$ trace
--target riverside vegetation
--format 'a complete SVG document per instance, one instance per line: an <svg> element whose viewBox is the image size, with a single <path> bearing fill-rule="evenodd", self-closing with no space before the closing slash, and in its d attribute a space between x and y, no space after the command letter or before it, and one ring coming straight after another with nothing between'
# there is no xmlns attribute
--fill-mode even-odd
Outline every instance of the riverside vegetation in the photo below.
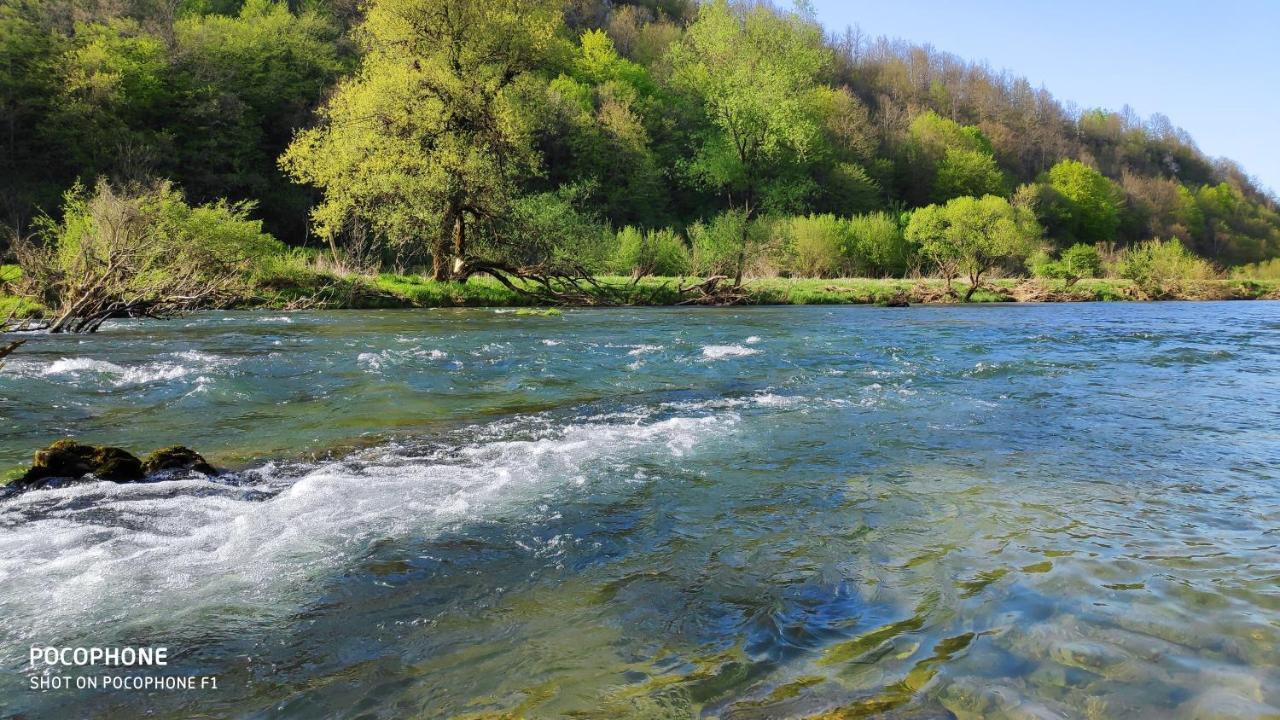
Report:
<svg viewBox="0 0 1280 720"><path fill-rule="evenodd" d="M1280 223L1276 201L1231 161L1209 159L1168 118L1065 107L1025 81L924 47L821 28L809 10L727 2L562 0L321 0L298 9L272 0L216 0L176 3L24 0L0 8L0 106L8 131L0 161L0 206L10 230L0 249L0 317L57 331L91 332L111 317L170 315L191 309L262 305L287 308L452 305L900 302L1276 297Z"/></svg>

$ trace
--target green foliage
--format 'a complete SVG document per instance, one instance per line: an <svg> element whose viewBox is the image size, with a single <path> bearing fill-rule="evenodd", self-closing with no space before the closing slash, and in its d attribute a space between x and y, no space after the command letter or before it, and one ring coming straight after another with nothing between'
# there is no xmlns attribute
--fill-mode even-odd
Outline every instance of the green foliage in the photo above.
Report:
<svg viewBox="0 0 1280 720"><path fill-rule="evenodd" d="M854 273L870 277L885 276L900 277L906 274L915 262L917 247L904 236L903 229L898 219L889 213L881 212L852 217L848 222L849 246L846 251L853 261Z"/></svg>
<svg viewBox="0 0 1280 720"><path fill-rule="evenodd" d="M520 264L534 264L547 258L579 266L592 273L605 272L609 266L614 245L611 230L600 222L594 214L585 208L590 206L591 188L586 186L562 187L555 192L531 194L515 199L511 208L511 217L503 234L508 240L500 246L486 249L492 257Z"/></svg>
<svg viewBox="0 0 1280 720"><path fill-rule="evenodd" d="M1003 263L1011 263L1025 259L1031 250L1032 244L1040 235L1040 229L1030 211L1013 206L1005 199L993 195L980 198L966 197L953 199L945 205L932 205L913 212L905 232L906 238L920 245L922 255L932 261L948 280L961 272L969 276L970 286L966 300L977 290L983 274Z"/></svg>
<svg viewBox="0 0 1280 720"><path fill-rule="evenodd" d="M360 30L365 52L358 74L342 83L323 111L323 125L300 132L280 162L296 179L324 189L324 201L312 212L321 236L340 236L354 218L396 243L409 246L429 241L437 280L449 276L448 255L464 261L469 253L466 236L468 222L507 214L518 178L536 165L537 157L531 142L531 121L523 102L532 81L529 74L552 43L560 24L559 4L553 0L379 0L371 5Z"/></svg>
<svg viewBox="0 0 1280 720"><path fill-rule="evenodd" d="M1189 251L1226 265L1246 265L1280 255L1280 208L1235 163L1208 159L1168 119L1094 110L1075 113L1025 82L927 48L884 43L871 52L847 38L825 38L804 3L794 11L732 0L562 3L555 0L389 0L286 3L282 0L184 0L178 3L14 0L0 3L0 207L5 222L23 232L77 180L90 185L101 175L123 183L171 179L193 204L254 200L267 230L295 245L317 230L338 275L314 274L318 286L343 280L345 269L434 265L433 274L450 275L456 258L534 263L571 261L598 273L612 265L615 236L602 227L688 227L694 264L725 274L822 273L902 276L916 265L915 245L893 231L892 214L965 196L1005 195L1040 218L1053 247L1177 237ZM828 234L793 229L794 219L830 215L845 225L840 259L833 262ZM1047 258L1040 271L1073 278L1076 271ZM741 223L718 217L727 208L745 213Z"/></svg>
<svg viewBox="0 0 1280 720"><path fill-rule="evenodd" d="M744 213L739 211L727 211L716 216L708 223L696 223L690 227L688 232L692 248L692 265L695 273L703 276L722 275L732 275L738 267L738 259L744 248L743 239L752 237L751 224Z"/></svg>
<svg viewBox="0 0 1280 720"><path fill-rule="evenodd" d="M1053 166L1048 173L1047 183L1057 197L1046 213L1051 232L1062 239L1092 243L1114 241L1119 227L1121 196L1115 185L1095 169L1075 160L1064 160Z"/></svg>
<svg viewBox="0 0 1280 720"><path fill-rule="evenodd" d="M995 161L990 141L974 126L965 126L931 111L920 114L912 121L905 150L910 195L915 198L931 200L940 203L960 196L1006 195L1007 191L1005 178Z"/></svg>
<svg viewBox="0 0 1280 720"><path fill-rule="evenodd" d="M1055 260L1046 253L1041 253L1031 258L1027 263L1036 277L1068 280L1073 282L1082 278L1094 278L1102 276L1104 268L1102 255L1096 246L1078 243L1062 251L1059 258Z"/></svg>
<svg viewBox="0 0 1280 720"><path fill-rule="evenodd" d="M1158 297L1163 296L1184 283L1209 280L1219 277L1219 272L1211 263L1193 254L1179 241L1153 239L1125 249L1118 258L1116 265L1116 273L1119 277L1133 280L1149 294Z"/></svg>
<svg viewBox="0 0 1280 720"><path fill-rule="evenodd" d="M616 271L635 276L657 275L666 276L677 276L687 274L690 269L690 256L682 238L670 229L644 231L628 226L618 231L616 238L616 249L612 264Z"/></svg>
<svg viewBox="0 0 1280 720"><path fill-rule="evenodd" d="M822 45L820 28L799 14L782 14L760 5L734 6L723 0L714 0L701 6L697 21L690 26L682 42L672 47L670 58L674 87L699 99L707 121L697 150L686 166L692 177L730 196L751 218L769 171L803 156L814 142L819 129L809 102L819 73L829 57Z"/></svg>
<svg viewBox="0 0 1280 720"><path fill-rule="evenodd" d="M829 214L792 217L784 221L790 257L789 268L793 274L805 277L834 277L846 274L849 266L847 250L850 244L848 224L843 220Z"/></svg>
<svg viewBox="0 0 1280 720"><path fill-rule="evenodd" d="M121 315L164 315L240 299L245 291L243 274L249 267L282 250L280 243L262 231L261 221L249 219L251 204L221 202L192 207L170 183L119 188L101 180L91 194L78 184L65 195L61 221L46 216L37 224L39 241L19 248L25 274L23 284L58 315L50 331L94 332L105 319Z"/></svg>

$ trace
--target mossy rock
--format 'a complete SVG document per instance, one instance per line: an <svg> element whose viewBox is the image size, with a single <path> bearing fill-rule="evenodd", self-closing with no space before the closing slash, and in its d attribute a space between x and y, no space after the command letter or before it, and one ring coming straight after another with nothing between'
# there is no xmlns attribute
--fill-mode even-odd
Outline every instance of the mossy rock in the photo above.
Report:
<svg viewBox="0 0 1280 720"><path fill-rule="evenodd" d="M119 483L141 482L149 475L164 471L192 471L208 475L216 475L216 469L194 450L181 446L175 446L155 451L143 461L124 449L115 447L86 445L65 438L35 452L32 466L13 477L6 486L0 488L5 496L28 490L58 486L87 480L104 480Z"/></svg>
<svg viewBox="0 0 1280 720"><path fill-rule="evenodd" d="M216 474L216 469L210 464L198 453L184 446L173 446L153 451L142 463L143 471L149 475L157 472L171 470L186 470L208 475Z"/></svg>
<svg viewBox="0 0 1280 720"><path fill-rule="evenodd" d="M69 439L57 441L35 453L32 466L20 477L11 483L11 487L30 488L54 478L75 480L91 475L98 479L116 482L127 482L141 480L145 475L141 461L129 452L118 447L85 445Z"/></svg>

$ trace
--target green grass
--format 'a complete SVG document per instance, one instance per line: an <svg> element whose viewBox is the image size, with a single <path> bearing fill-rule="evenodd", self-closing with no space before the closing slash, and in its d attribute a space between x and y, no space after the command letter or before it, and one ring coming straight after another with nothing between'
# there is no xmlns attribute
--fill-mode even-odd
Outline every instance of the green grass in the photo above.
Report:
<svg viewBox="0 0 1280 720"><path fill-rule="evenodd" d="M970 300L977 303L1022 301L1037 302L1130 301L1156 298L1199 300L1280 297L1280 282L1241 280L1198 281L1146 293L1132 281L1121 279L1086 279L1070 284L1063 280L1028 280L1017 277L986 281ZM953 294L947 295L945 281L934 279L882 279L860 278L818 279L763 278L744 281L748 304L771 305L854 304L882 304L901 299L914 304L960 302L968 285L960 280L953 283ZM352 298L335 297L326 307L518 307L536 305L539 301L514 291L489 276L475 276L465 283L438 282L416 275L381 274L375 277L350 277L345 282L364 286L364 293L354 293ZM676 290L680 284L692 284L696 278L648 277L633 285L628 277L604 276L597 279L605 289L597 292L601 304L672 305L683 299ZM305 293L301 288L283 297Z"/></svg>
<svg viewBox="0 0 1280 720"><path fill-rule="evenodd" d="M0 265L0 322L11 316L22 319L27 318L40 317L45 309L39 304L27 298L14 295L9 292L13 285L17 283L22 277L22 269L16 265Z"/></svg>

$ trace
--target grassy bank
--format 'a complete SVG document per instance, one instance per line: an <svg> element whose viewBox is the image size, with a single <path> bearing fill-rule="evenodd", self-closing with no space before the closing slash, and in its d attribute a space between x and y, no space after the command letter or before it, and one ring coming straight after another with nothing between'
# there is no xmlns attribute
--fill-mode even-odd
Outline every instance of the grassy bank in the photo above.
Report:
<svg viewBox="0 0 1280 720"><path fill-rule="evenodd" d="M486 276L476 276L465 283L433 281L417 275L309 273L270 277L259 282L255 297L247 298L240 307L282 309L350 309L440 307L516 307L536 305L536 301ZM1086 279L1071 283L1061 280L1008 278L989 281L973 295L972 302L1079 302L1106 301L1280 299L1280 280L1268 281L1233 279L1177 282L1159 288L1143 287L1127 279ZM762 278L745 281L746 304L763 305L876 304L903 301L913 304L943 304L960 302L967 284L956 281L950 294L944 281L936 279L881 279L859 278L821 279ZM609 286L608 304L671 306L682 300L677 287L694 282L688 278L648 277L633 285L622 276L599 277L601 284ZM4 293L5 283L0 281L0 317L38 317L43 308L29 300ZM0 266L0 279L15 280L20 272L15 266Z"/></svg>
<svg viewBox="0 0 1280 720"><path fill-rule="evenodd" d="M1171 284L1158 288L1144 288L1129 279L1085 279L1070 284L1062 280L1032 280L1011 278L991 281L975 292L972 302L1078 302L1105 301L1280 299L1280 281L1214 280ZM855 278L827 279L762 278L744 282L748 305L875 304L904 301L914 304L959 303L967 284L953 283L953 293L948 293L945 281L934 279L911 280ZM366 283L369 291L353 294L351 303L334 305L341 307L419 307L520 306L532 304L530 299L487 277L475 277L465 284L437 282L419 277L386 274L354 282ZM681 300L676 288L692 280L667 277L649 277L613 298L629 305L673 305ZM621 277L602 277L601 283L623 288L629 279Z"/></svg>
<svg viewBox="0 0 1280 720"><path fill-rule="evenodd" d="M16 265L0 265L0 321L10 317L18 318L39 317L43 312L43 308L37 303L25 298L8 293L12 285L22 279L22 269Z"/></svg>

